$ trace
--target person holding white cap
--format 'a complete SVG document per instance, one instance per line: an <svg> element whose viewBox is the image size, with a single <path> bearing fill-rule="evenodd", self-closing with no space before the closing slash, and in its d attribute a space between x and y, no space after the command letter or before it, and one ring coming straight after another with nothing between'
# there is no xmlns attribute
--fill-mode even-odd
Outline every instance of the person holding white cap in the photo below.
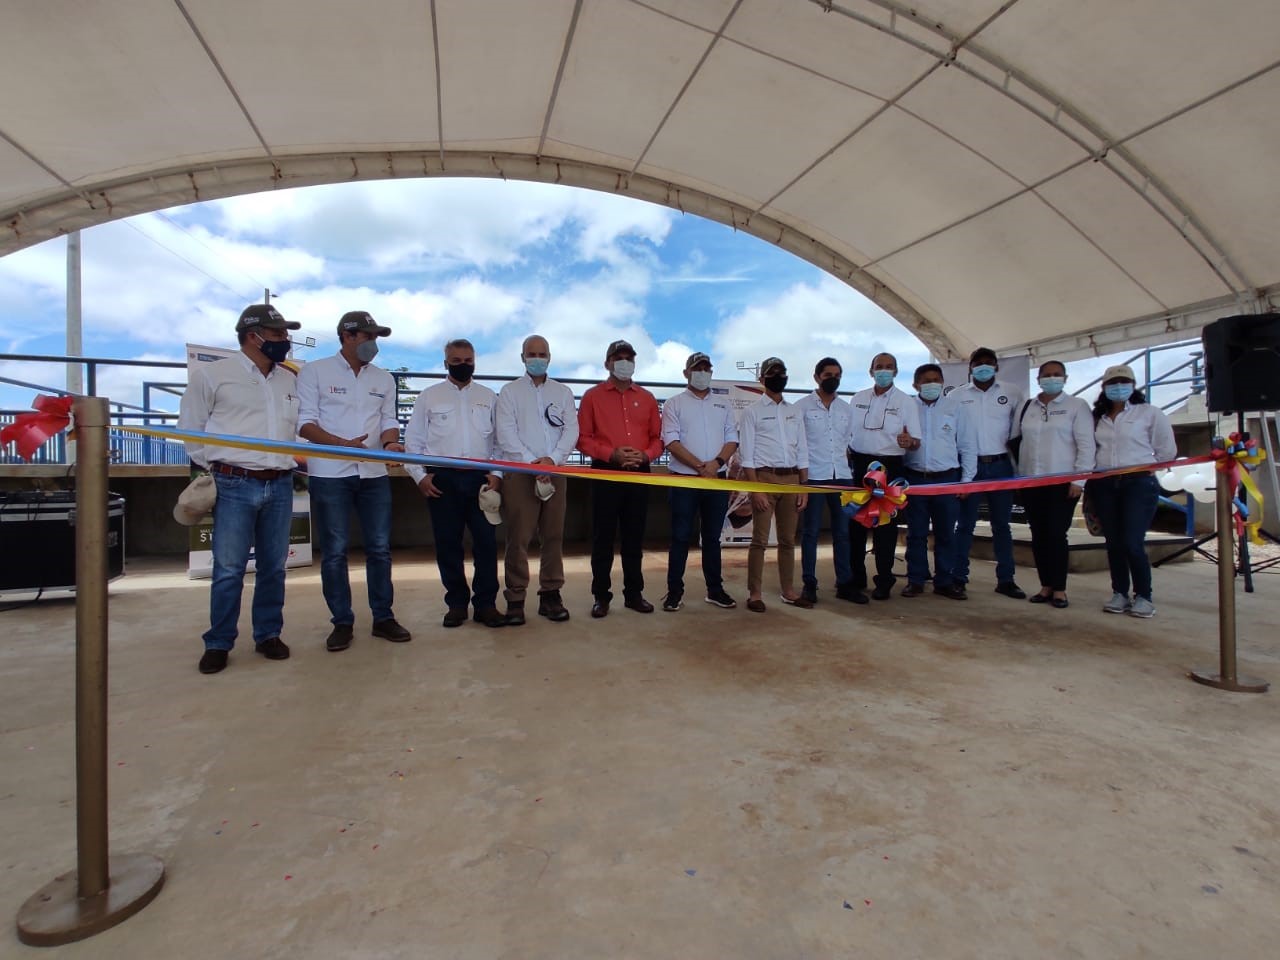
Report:
<svg viewBox="0 0 1280 960"><path fill-rule="evenodd" d="M539 566L538 614L556 623L571 618L560 593L564 586L563 535L567 496L567 479L562 476L509 473L503 485L503 510L506 522L505 579L506 625L517 626L525 624L524 604L530 580L528 548L536 532L540 543ZM526 374L504 385L497 397L496 434L501 460L552 466L564 466L580 435L572 389L546 375L552 357L547 339L533 334L524 339L520 356Z"/></svg>
<svg viewBox="0 0 1280 960"><path fill-rule="evenodd" d="M1087 481L1086 494L1096 510L1103 529L1112 584L1113 595L1103 608L1105 612L1150 619L1154 614L1151 567L1145 546L1146 536L1157 509L1159 487L1152 470L1144 470ZM1101 392L1093 407L1097 470L1170 461L1177 456L1176 442L1169 419L1160 409L1147 402L1145 395L1135 387L1136 381L1132 367L1114 364L1103 373ZM1133 598L1128 594L1132 582Z"/></svg>
<svg viewBox="0 0 1280 960"><path fill-rule="evenodd" d="M391 546L391 484L385 463L374 461L308 458L309 489L314 529L321 535L321 589L331 615L332 630L326 639L326 649L332 653L348 649L353 639L354 615L348 569L349 519L354 510L359 522L364 548L368 599L372 615L372 634L392 642L408 642L412 635L394 618ZM340 348L337 354L305 364L298 375L298 391L301 399L299 435L310 443L402 452L395 377L371 362L378 353L378 338L390 337L391 329L378 324L366 310L345 312L337 326Z"/></svg>
<svg viewBox="0 0 1280 960"><path fill-rule="evenodd" d="M495 608L498 588L496 541L493 526L499 519L494 499L500 495L501 473L478 468L430 467L409 463L405 468L427 500L433 531L437 562L445 590L446 613L442 625L451 628L461 626L467 619L469 602L474 606L473 619L489 627L502 627L506 618ZM492 390L474 382L475 350L467 339L454 339L445 344L444 357L448 378L419 393L405 435L405 450L412 454L483 460L494 460L497 397ZM466 528L472 535L474 575L469 590L465 574L463 537Z"/></svg>

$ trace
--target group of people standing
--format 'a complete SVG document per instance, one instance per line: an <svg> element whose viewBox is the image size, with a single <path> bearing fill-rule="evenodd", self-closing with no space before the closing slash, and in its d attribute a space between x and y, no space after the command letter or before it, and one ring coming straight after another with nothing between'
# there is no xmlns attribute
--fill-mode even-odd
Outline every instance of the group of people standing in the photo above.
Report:
<svg viewBox="0 0 1280 960"><path fill-rule="evenodd" d="M443 353L447 377L419 394L401 442L394 376L374 364L379 340L392 334L365 311L348 312L338 321L339 352L293 372L283 366L295 328L273 306L248 306L236 324L240 353L193 370L178 419L180 429L425 455L437 458L562 466L576 448L599 470L647 473L665 450L672 475L723 480L735 455L745 480L792 486L854 487L877 461L889 482L902 477L914 486L1003 479L1016 475L1009 440L1020 441L1020 473L1035 477L1173 459L1173 432L1161 411L1145 403L1129 367L1109 368L1096 406L1065 394L1066 367L1051 361L1038 370L1039 393L1030 399L998 378L999 358L983 347L970 356L970 382L944 394L942 369L933 363L915 369L912 395L896 387L897 358L878 353L869 364L872 386L842 400L840 362L827 356L814 367L815 390L793 404L783 396L789 381L785 362L770 356L758 368L760 397L735 414L725 393L712 390L713 362L703 351L689 355L683 372L688 388L663 403L634 381L636 350L624 339L609 344L603 364L609 376L575 403L571 389L548 375L552 354L547 339L533 334L522 343L523 374L496 393L475 381L475 347L465 339L450 340ZM472 468L462 463L443 466L406 465L430 513L449 629L472 619L489 627L522 626L531 581L529 551L535 536L540 546L536 614L556 623L568 620L562 545L567 494L564 476ZM294 458L287 453L187 442L189 457L212 474L216 487L210 620L200 672L221 672L236 639L245 571L252 550L257 565L252 611L254 649L269 659L287 659L290 651L281 639ZM753 493L746 608L764 614L764 566L771 535L776 536L779 599L804 609L818 603L817 548L825 514L832 532L836 598L856 603L890 599L899 518L869 530L848 518L835 491ZM350 516L356 514L364 544L372 634L395 643L412 639L393 614L390 480L383 462L310 457L308 461L314 525L320 541L322 590L332 621L325 648L336 653L352 645L355 618L347 569ZM908 497L906 597L918 597L930 582L935 595L967 599L969 553L981 498L987 499L996 557L996 592L1020 600L1027 596L1014 581L1011 490ZM1105 531L1114 595L1103 609L1148 618L1154 611L1143 539L1154 513L1157 487L1150 470L1090 481L1088 487ZM591 617L610 614L615 546L621 555L623 604L648 614L642 559L649 493L645 486L601 477L591 485ZM724 588L719 544L730 497L726 490L691 483L670 487L671 530L664 612L683 608L690 546L699 538L706 603L729 610L738 604ZM1023 490L1041 588L1030 601L1066 607L1066 531L1083 488L1073 481ZM506 522L504 611L499 611L496 524ZM474 576L466 580L463 532L471 534ZM801 581L795 582L794 546L800 533ZM869 582L865 562L867 535L876 570ZM927 551L930 531L934 542L932 575Z"/></svg>

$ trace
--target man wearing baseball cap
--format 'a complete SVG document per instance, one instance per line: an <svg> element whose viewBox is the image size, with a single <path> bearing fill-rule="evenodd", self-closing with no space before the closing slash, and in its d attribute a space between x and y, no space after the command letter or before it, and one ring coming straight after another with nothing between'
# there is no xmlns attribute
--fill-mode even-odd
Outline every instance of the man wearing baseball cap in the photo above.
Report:
<svg viewBox="0 0 1280 960"><path fill-rule="evenodd" d="M333 653L347 649L353 640L354 616L348 570L349 517L353 509L359 520L365 553L368 598L372 616L372 634L392 642L407 642L412 636L394 618L390 541L391 519L391 486L385 463L309 457L308 466L313 523L320 540L322 592L331 615L332 630L326 639L326 649ZM372 363L378 352L378 338L392 334L365 310L345 313L336 327L341 347L336 354L304 365L298 376L298 392L301 399L299 435L308 442L361 449L401 451L396 405L396 381L390 373Z"/></svg>
<svg viewBox="0 0 1280 960"><path fill-rule="evenodd" d="M210 628L203 636L205 651L198 665L201 673L214 674L224 669L237 637L244 577L252 548L256 567L251 625L256 652L271 660L286 660L291 653L282 640L285 573L293 499L293 458L290 454L249 450L190 441L184 444L191 461L211 472L218 492L213 510L213 565L210 596ZM289 331L301 328L266 303L247 306L236 324L240 353L193 369L180 406L179 429L290 442L295 441L300 404L295 374L283 365L291 349Z"/></svg>
<svg viewBox="0 0 1280 960"><path fill-rule="evenodd" d="M670 456L669 472L675 476L723 477L727 462L737 449L738 433L735 418L725 395L713 396L711 389L713 368L709 355L697 351L689 356L683 370L689 389L665 401L661 411L662 439ZM736 607L736 602L723 588L720 541L729 499L729 491L674 487L669 490L672 530L664 611L675 612L683 606L684 574L696 523L700 531L702 571L706 585L705 602L725 609Z"/></svg>
<svg viewBox="0 0 1280 960"><path fill-rule="evenodd" d="M650 462L660 456L663 449L659 410L654 394L633 383L636 351L627 340L616 340L606 349L605 366L609 373L608 379L585 392L580 407L578 449L591 459L592 468L650 473ZM590 615L598 619L607 616L612 598L611 583L615 537L620 528L625 607L641 613L652 613L653 605L643 598L642 545L647 517L648 491L643 485L609 481L592 482L592 592L595 599Z"/></svg>

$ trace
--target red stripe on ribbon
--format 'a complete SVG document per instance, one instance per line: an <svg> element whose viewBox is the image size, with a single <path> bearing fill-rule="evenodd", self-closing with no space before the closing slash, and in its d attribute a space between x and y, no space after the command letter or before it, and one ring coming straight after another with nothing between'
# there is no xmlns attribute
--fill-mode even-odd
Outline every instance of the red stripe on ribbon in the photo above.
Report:
<svg viewBox="0 0 1280 960"><path fill-rule="evenodd" d="M38 395L33 403L33 412L19 415L13 423L0 430L0 444L14 443L18 453L29 462L40 447L52 437L67 429L71 422L70 413L74 398L70 396L56 397L45 395Z"/></svg>

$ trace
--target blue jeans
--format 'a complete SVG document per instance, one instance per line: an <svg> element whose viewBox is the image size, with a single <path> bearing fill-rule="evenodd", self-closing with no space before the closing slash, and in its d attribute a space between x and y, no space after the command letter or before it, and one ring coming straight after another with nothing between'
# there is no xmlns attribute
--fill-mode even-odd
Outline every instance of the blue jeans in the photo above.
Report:
<svg viewBox="0 0 1280 960"><path fill-rule="evenodd" d="M928 549L928 536L931 524L934 537L934 571L932 580L935 587L947 587L953 585L955 560L954 534L959 504L958 498L952 494L929 496L914 496L909 493L906 509L908 532L906 544L906 557L909 583L922 585L930 580ZM961 474L959 468L928 476L907 468L906 477L912 485L957 482Z"/></svg>
<svg viewBox="0 0 1280 960"><path fill-rule="evenodd" d="M959 502L955 542L954 580L961 585L967 584L969 577L969 560L971 545L981 499L987 498L994 551L996 558L996 578L998 584L1014 581L1015 573L1010 522L1014 498L1012 490L976 494L971 494ZM1010 457L1006 456L993 462L986 463L979 461L975 478L976 481L1008 479L1015 475Z"/></svg>
<svg viewBox="0 0 1280 960"><path fill-rule="evenodd" d="M1145 548L1145 540L1158 505L1159 486L1151 473L1139 473L1102 478L1089 481L1088 486L1104 534L1113 592L1128 595L1131 577L1134 595L1148 600L1152 598L1151 566Z"/></svg>
<svg viewBox="0 0 1280 960"><path fill-rule="evenodd" d="M720 539L728 506L728 491L713 491L674 487L669 492L672 529L667 582L668 596L679 597L684 593L684 576L696 518L700 529L702 570L708 595L723 589Z"/></svg>
<svg viewBox="0 0 1280 960"><path fill-rule="evenodd" d="M271 481L215 474L217 497L213 512L213 562L210 598L210 629L202 636L207 649L232 650L237 636L245 572L252 548L256 567L252 607L252 628L255 645L281 634L283 623L283 607L285 592L285 566L288 553L293 497L292 475L287 474Z"/></svg>
<svg viewBox="0 0 1280 960"><path fill-rule="evenodd" d="M391 574L390 530L391 524L391 480L388 476L363 478L352 475L344 477L311 477L309 482L314 536L320 540L322 591L334 625L353 625L354 617L348 571L349 520L353 507L359 521L365 549L368 598L374 622L392 618L393 588Z"/></svg>
<svg viewBox="0 0 1280 960"><path fill-rule="evenodd" d="M810 493L806 507L800 517L802 583L805 588L816 590L818 583L816 575L817 550L825 505L830 522L832 538L835 581L837 589L849 585L853 577L850 557L849 520L840 503L840 493ZM807 485L818 483L848 487L853 487L853 479L832 479L819 481L806 481Z"/></svg>
<svg viewBox="0 0 1280 960"><path fill-rule="evenodd" d="M436 551L437 564L445 590L445 602L449 609L465 609L471 601L476 611L495 608L498 589L496 540L494 527L487 519L478 502L479 491L488 483L485 471L443 468L435 471L432 481L443 492L441 497L427 499ZM465 528L472 537L474 572L470 590L465 576L463 536Z"/></svg>

